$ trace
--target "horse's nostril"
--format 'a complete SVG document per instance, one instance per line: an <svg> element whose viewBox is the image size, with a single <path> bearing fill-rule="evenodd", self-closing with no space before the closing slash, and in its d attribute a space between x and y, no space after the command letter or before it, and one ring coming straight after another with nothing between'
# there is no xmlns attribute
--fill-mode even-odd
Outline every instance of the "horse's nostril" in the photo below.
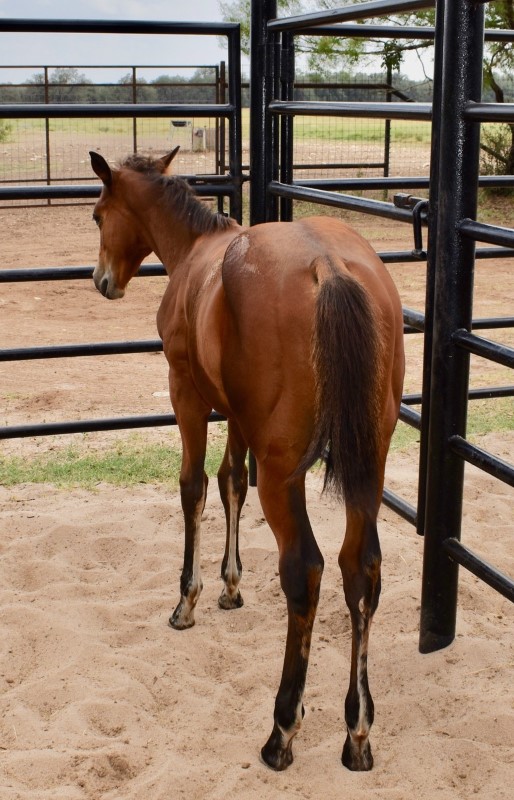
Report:
<svg viewBox="0 0 514 800"><path fill-rule="evenodd" d="M108 277L105 276L101 281L99 287L100 291L105 298L107 296L108 284L109 284Z"/></svg>

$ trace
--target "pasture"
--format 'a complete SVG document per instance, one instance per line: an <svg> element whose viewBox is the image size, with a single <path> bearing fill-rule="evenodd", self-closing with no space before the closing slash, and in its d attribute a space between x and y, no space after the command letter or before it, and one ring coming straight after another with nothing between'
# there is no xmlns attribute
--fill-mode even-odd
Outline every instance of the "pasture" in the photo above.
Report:
<svg viewBox="0 0 514 800"><path fill-rule="evenodd" d="M251 488L241 520L244 608L229 613L218 610L219 568L224 542L224 515L213 479L207 500L202 564L205 584L194 629L179 633L168 628L182 557L182 515L176 483L167 477L172 458L156 472L145 468L145 456L153 449L177 448L177 432L163 428L139 432L9 441L1 444L0 515L2 522L0 674L4 685L1 702L2 796L9 800L87 800L197 798L213 800L230 795L266 800L278 797L374 800L508 798L512 781L514 714L510 702L514 656L512 605L462 570L457 640L446 650L422 657L417 649L422 542L407 523L382 506L379 523L383 555L384 588L370 639L370 681L377 711L373 734L375 768L371 773L351 774L340 765L344 720L342 698L349 664L350 632L337 561L343 526L342 509L320 493L321 479L315 471L308 478L310 517L326 562L306 690L306 718L296 743L296 761L286 774L271 774L257 759L266 736L281 665L287 612L278 580L276 546ZM1 364L4 424L168 412L166 368L162 353ZM2 348L48 343L156 338L155 314L166 279L134 279L124 300L108 303L86 282L3 284L0 293ZM3 234L2 267L93 264L99 242L89 206L0 210ZM467 467L463 540L510 575L514 570L511 538L512 508L507 488ZM514 277L508 260L477 262L475 316L507 315L514 301ZM476 441L506 459L514 446L510 399L472 405ZM401 427L388 464L388 485L414 503L417 462L416 436ZM412 231L395 223L346 214L379 251L410 247ZM405 306L422 309L424 298L424 264L390 265ZM68 468L51 474L49 464L128 455L132 462L131 477L119 480L115 458L96 478L85 479ZM420 389L421 341L416 335L407 337L407 393ZM507 383L509 373L499 366L473 359L472 386ZM213 426L211 440L213 473L222 432ZM14 463L36 470L11 479ZM512 331L497 334L512 346Z"/></svg>
<svg viewBox="0 0 514 800"><path fill-rule="evenodd" d="M138 152L160 154L180 143L183 154L188 153L188 170L200 174L215 171L215 153L211 148L201 152L191 152L192 142L191 131L205 127L211 143L214 138L216 119L184 119L185 127L174 127L170 118L144 118L137 119L137 126L131 119L49 119L47 132L44 120L10 120L4 140L0 142L0 181L47 180L47 140L51 175L54 180L90 180L88 149L95 149L114 162L133 150L136 140ZM384 158L384 120L300 116L294 121L295 162L299 164L318 164L341 163L350 164L381 163ZM430 122L395 120L391 124L390 175L427 175L430 152ZM357 175L380 176L383 172L380 167L332 170L320 166L310 177L353 176ZM249 163L249 108L242 108L243 163Z"/></svg>

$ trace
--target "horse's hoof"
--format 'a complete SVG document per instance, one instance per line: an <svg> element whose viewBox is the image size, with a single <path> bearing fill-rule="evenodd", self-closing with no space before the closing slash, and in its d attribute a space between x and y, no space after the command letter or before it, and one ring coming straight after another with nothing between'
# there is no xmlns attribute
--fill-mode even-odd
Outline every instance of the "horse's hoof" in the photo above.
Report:
<svg viewBox="0 0 514 800"><path fill-rule="evenodd" d="M284 771L293 762L292 745L292 739L285 748L283 745L283 737L281 732L275 725L271 735L267 742L261 750L261 759L264 764L275 771Z"/></svg>
<svg viewBox="0 0 514 800"><path fill-rule="evenodd" d="M373 758L368 738L365 742L355 743L348 734L343 749L341 760L344 766L352 771L368 771L372 769L373 765Z"/></svg>
<svg viewBox="0 0 514 800"><path fill-rule="evenodd" d="M219 608L225 610L229 610L241 608L244 604L244 602L240 592L238 591L236 595L232 597L224 592L220 596L218 599L218 604Z"/></svg>
<svg viewBox="0 0 514 800"><path fill-rule="evenodd" d="M184 630L193 627L195 623L194 615L192 611L186 612L181 601L169 619L169 626L176 630Z"/></svg>

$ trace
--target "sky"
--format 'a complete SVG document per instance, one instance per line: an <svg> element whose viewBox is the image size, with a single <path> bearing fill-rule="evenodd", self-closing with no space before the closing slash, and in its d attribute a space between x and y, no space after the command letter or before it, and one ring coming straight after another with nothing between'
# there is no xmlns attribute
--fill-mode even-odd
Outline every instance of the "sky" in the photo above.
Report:
<svg viewBox="0 0 514 800"><path fill-rule="evenodd" d="M25 34L0 32L0 83L24 81L34 73L34 69L20 70L2 69L9 65L38 66L80 66L111 64L124 67L143 65L169 66L182 65L214 65L228 58L221 39L215 36L145 36L93 34ZM105 19L222 22L218 0L0 0L0 17L75 19ZM409 54L401 70L417 81L423 79L423 72L415 55ZM162 74L162 69L141 73L148 81ZM90 80L103 80L105 73L86 72ZM118 74L109 73L109 79L115 82L129 71L121 69ZM242 72L249 75L248 58L242 57ZM180 72L187 78L192 72Z"/></svg>
<svg viewBox="0 0 514 800"><path fill-rule="evenodd" d="M126 66L137 65L213 65L227 59L227 51L216 36L145 36L93 34L25 34L0 32L0 67L11 65L36 66L83 66L109 64ZM0 0L0 18L97 19L222 22L218 0ZM19 71L0 69L0 82L18 82L33 74L35 70ZM154 77L149 71L147 78L155 77L162 72L157 70ZM120 75L127 73L121 69Z"/></svg>

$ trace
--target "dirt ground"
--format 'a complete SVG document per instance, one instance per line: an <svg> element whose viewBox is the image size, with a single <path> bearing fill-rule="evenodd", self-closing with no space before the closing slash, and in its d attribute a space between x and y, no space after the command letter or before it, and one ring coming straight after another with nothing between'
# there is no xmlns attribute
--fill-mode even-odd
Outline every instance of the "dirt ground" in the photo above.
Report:
<svg viewBox="0 0 514 800"><path fill-rule="evenodd" d="M351 774L339 762L344 730L343 700L349 672L349 626L337 563L343 528L343 511L320 491L319 477L308 476L309 510L326 563L306 694L306 718L295 745L295 762L286 773L273 774L258 761L258 751L270 732L274 697L280 676L285 633L285 606L279 586L275 542L263 519L255 489L250 490L242 518L243 608L228 614L217 609L219 565L224 541L223 510L213 484L205 511L204 588L194 629L179 633L167 628L167 619L176 602L182 554L181 512L178 495L156 485L121 490L100 484L95 492L42 485L0 486L0 628L0 795L3 800L163 800L167 798L274 800L278 797L368 800L461 800L511 797L514 774L514 715L512 689L514 650L513 606L461 569L457 638L445 651L422 657L417 650L422 543L408 524L384 507L380 516L384 588L370 643L370 679L377 712L372 734L376 768L369 774ZM2 424L169 412L166 366L162 354L0 363ZM135 279L122 302L107 302L85 281L0 284L0 347L156 338L155 315L166 279ZM89 206L0 211L1 269L95 263L98 241ZM514 575L511 490L470 467L466 473L463 540L503 571ZM475 316L512 315L514 292L512 261L495 260L477 263ZM355 223L379 251L411 248L411 230L386 221L354 217ZM393 452L388 467L388 485L414 503L417 452ZM390 266L406 306L423 310L425 269L420 263ZM0 453L24 455L69 445L68 437L2 441ZM421 337L408 336L407 392L420 390ZM511 383L507 370L473 359L472 385ZM514 435L491 433L481 439L483 446L512 462ZM126 433L74 437L82 446L100 448ZM143 432L147 439L165 441L175 434L164 428ZM501 340L514 345L512 334L502 333Z"/></svg>

